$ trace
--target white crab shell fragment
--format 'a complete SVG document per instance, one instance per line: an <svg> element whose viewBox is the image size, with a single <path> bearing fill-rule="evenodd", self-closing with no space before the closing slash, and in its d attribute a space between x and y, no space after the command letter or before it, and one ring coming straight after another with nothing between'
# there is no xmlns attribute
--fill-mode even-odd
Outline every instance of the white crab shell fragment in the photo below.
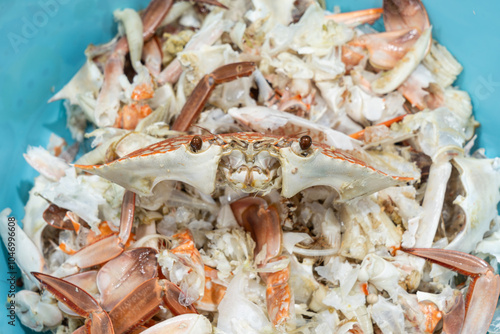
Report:
<svg viewBox="0 0 500 334"><path fill-rule="evenodd" d="M146 334L159 334L163 333L178 334L208 334L212 333L212 326L209 321L205 316L197 314L182 314L161 322L153 326L142 332Z"/></svg>
<svg viewBox="0 0 500 334"><path fill-rule="evenodd" d="M183 136L165 140L132 153L125 157L104 165L74 166L105 178L141 195L150 196L154 186L164 180L173 180L185 182L208 194L215 190L218 170L223 176L234 175L235 179L230 178L226 180L230 185L246 192L268 191L281 186L283 196L288 198L309 187L323 185L332 187L338 192L340 201L344 201L360 196L369 194L391 186L404 184L414 179L408 177L392 176L377 170L345 152L331 148L323 144L313 143L311 147L303 150L296 139L255 133L235 133L235 134L211 135L201 137L203 144L201 148L195 152L190 145L193 136ZM247 171L247 177L244 181L238 174L242 169ZM270 175L268 180L264 182L261 174Z"/></svg>
<svg viewBox="0 0 500 334"><path fill-rule="evenodd" d="M498 216L497 207L500 200L500 168L498 159L455 158L454 163L460 174L460 179L465 191L465 196L458 196L453 203L460 206L465 213L466 221L464 228L446 248L460 251L468 253L473 251L478 243L482 240L484 235L490 228L490 224Z"/></svg>
<svg viewBox="0 0 500 334"><path fill-rule="evenodd" d="M35 287L39 287L39 283L30 273L34 271L39 272L44 272L45 262L43 256L34 243L17 223L15 220L10 219L11 209L7 208L0 212L0 235L9 255L13 257L16 263L23 275L23 280L26 288L31 289ZM22 245L22 247L16 246L18 245Z"/></svg>
<svg viewBox="0 0 500 334"><path fill-rule="evenodd" d="M15 298L16 314L24 325L33 330L40 332L55 328L60 325L63 319L63 316L54 299L46 295L42 295L37 292L27 290L23 290L16 293Z"/></svg>

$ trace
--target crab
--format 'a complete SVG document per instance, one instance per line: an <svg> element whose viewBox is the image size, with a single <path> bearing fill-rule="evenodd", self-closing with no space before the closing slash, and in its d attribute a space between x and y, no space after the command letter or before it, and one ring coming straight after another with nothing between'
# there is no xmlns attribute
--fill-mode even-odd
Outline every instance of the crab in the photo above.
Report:
<svg viewBox="0 0 500 334"><path fill-rule="evenodd" d="M267 258L257 266L286 261L286 256L280 255L281 243L280 239L281 223L275 209L267 207L266 201L255 195L266 195L274 189L280 189L282 198L290 198L312 186L328 186L336 190L336 202L344 202L362 196L366 196L386 188L414 182L413 178L401 175L391 175L372 166L358 158L352 153L315 141L308 135L278 135L249 132L223 134L185 135L168 139L140 149L114 161L100 165L73 165L82 171L98 175L122 186L127 190L124 197L120 233L98 241L73 255L67 262L78 270L105 263L109 264L130 254L124 248L132 227L136 195L147 196L154 194L156 185L165 180L185 182L205 194L211 194L221 185L256 196L235 202L231 205L239 224L253 234L259 250L267 243ZM157 333L163 330L178 330L179 334L199 325L199 332L210 332L210 325L202 316L187 313L196 313L195 307L187 307L178 301L182 294L177 286L171 282L154 277L138 284L115 305L107 309L77 285L42 273L32 274L63 303L79 315L87 317L86 325L78 332L85 333L124 333L142 325L153 316L163 303L177 316L150 328L146 332ZM461 298L444 318L444 330L448 333L486 332L491 321L500 291L500 277L487 262L468 254L451 250L416 248L403 251L473 277L465 304ZM196 87L173 126L172 130L187 131L199 115L215 86L254 73L255 65L249 61L222 66L203 78ZM293 301L288 283L289 268L285 266L278 270L262 275L267 285L269 317L277 327L293 315ZM127 304L136 303L140 292L145 306L134 313L134 318L124 325L120 322ZM188 236L176 251L197 258L196 249ZM422 43L424 49L430 42L430 29ZM258 223L266 224L259 233L254 225ZM134 254L136 261L140 252ZM149 254L153 250L143 250ZM157 263L147 264L154 267Z"/></svg>

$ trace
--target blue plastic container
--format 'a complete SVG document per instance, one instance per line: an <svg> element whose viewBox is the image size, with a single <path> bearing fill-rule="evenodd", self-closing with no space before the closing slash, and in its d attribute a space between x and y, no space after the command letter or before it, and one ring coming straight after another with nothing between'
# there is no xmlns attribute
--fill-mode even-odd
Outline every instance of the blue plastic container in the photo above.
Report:
<svg viewBox="0 0 500 334"><path fill-rule="evenodd" d="M117 32L112 13L114 9L129 7L138 9L146 6L148 1L132 0L110 0L106 1L90 0L30 0L8 1L2 0L0 4L0 79L0 210L6 207L12 208L12 216L19 221L24 217L23 207L28 198L28 193L37 174L25 161L22 156L28 146L46 146L52 131L70 141L70 136L65 124L65 112L61 101L50 104L45 102L68 81L84 63L85 58L83 52L89 43L99 44L107 41ZM500 1L458 1L448 0L434 1L426 0L425 4L433 27L433 36L449 49L465 68L456 84L471 95L475 116L481 124L478 133L477 147L486 147L486 155L490 157L500 156L500 143L498 136L500 125L500 42L498 14L500 10ZM0 245L0 333L21 333L30 332L16 319L15 326L10 326L7 310L3 305L6 300L8 286L5 248ZM330 10L337 4L344 11L381 6L382 0L326 1Z"/></svg>

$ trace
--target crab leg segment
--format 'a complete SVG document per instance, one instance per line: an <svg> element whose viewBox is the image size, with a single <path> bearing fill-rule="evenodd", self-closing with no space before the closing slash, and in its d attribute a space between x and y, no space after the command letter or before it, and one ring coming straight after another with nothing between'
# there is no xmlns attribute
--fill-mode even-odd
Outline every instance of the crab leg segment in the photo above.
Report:
<svg viewBox="0 0 500 334"><path fill-rule="evenodd" d="M70 230L74 230L74 227L70 220L66 217L68 210L58 207L57 205L51 204L43 213L43 219L50 225L55 228L59 229Z"/></svg>
<svg viewBox="0 0 500 334"><path fill-rule="evenodd" d="M458 329L459 325L454 327L457 329L456 333L486 333L492 320L500 293L500 276L494 273L494 269L485 261L472 255L458 251L428 248L414 248L412 249L402 249L406 252L421 257L430 261L448 268L467 276L471 276L473 280L469 288L466 301L466 315L460 332Z"/></svg>
<svg viewBox="0 0 500 334"><path fill-rule="evenodd" d="M126 190L123 198L120 228L120 233L117 235L112 235L87 246L83 248L65 262L81 269L90 267L104 263L116 257L122 253L131 231L135 209L135 194Z"/></svg>
<svg viewBox="0 0 500 334"><path fill-rule="evenodd" d="M372 91L378 94L386 94L398 88L411 74L424 58L427 54L427 50L432 40L431 27L426 29L405 55L404 57L399 60L391 70L385 72L377 79L372 84Z"/></svg>
<svg viewBox="0 0 500 334"><path fill-rule="evenodd" d="M401 115L389 120L380 123L374 126L378 126L383 125L389 127L393 124L401 121L408 115L406 114L402 115ZM354 139L361 139L364 137L365 129L362 130L355 133L350 134L349 136Z"/></svg>
<svg viewBox="0 0 500 334"><path fill-rule="evenodd" d="M162 60L162 52L158 38L154 37L151 40L144 44L142 58L145 64L145 65L153 76L156 77L158 76L161 70Z"/></svg>
<svg viewBox="0 0 500 334"><path fill-rule="evenodd" d="M286 323L286 321L293 317L294 313L294 302L292 292L289 284L290 274L290 266L276 272L263 274L262 276L266 283L266 301L268 314L275 327L279 327ZM277 261L286 257L282 256L269 261L272 262Z"/></svg>
<svg viewBox="0 0 500 334"><path fill-rule="evenodd" d="M196 308L207 311L216 312L218 306L225 295L227 289L226 286L217 283L214 281L218 278L217 273L218 273L217 269L212 268L205 265L204 267L205 273L205 286L203 296L201 299L196 302Z"/></svg>
<svg viewBox="0 0 500 334"><path fill-rule="evenodd" d="M338 23L342 23L349 26L356 26L365 23L373 24L377 20L382 16L383 10L382 8L373 8L369 9L350 12L327 15L326 14L325 18L333 20Z"/></svg>
<svg viewBox="0 0 500 334"><path fill-rule="evenodd" d="M131 250L126 251L119 256L105 264L99 271L96 281L101 295L100 299L102 307L107 311L111 310L133 290L147 280L157 276L157 269L156 250L149 248L136 248Z"/></svg>
<svg viewBox="0 0 500 334"><path fill-rule="evenodd" d="M179 116L174 123L171 130L180 131L187 131L194 121L197 119L210 95L217 85L235 80L235 79L248 76L252 74L256 68L254 62L240 62L222 66L218 68L211 73L204 76L197 85L181 111Z"/></svg>
<svg viewBox="0 0 500 334"><path fill-rule="evenodd" d="M113 326L109 316L99 305L97 301L89 294L75 285L64 280L40 273L32 272L33 275L46 287L48 291L55 295L57 299L66 305L80 316L87 318L84 327L86 329L79 329L83 333L114 333Z"/></svg>

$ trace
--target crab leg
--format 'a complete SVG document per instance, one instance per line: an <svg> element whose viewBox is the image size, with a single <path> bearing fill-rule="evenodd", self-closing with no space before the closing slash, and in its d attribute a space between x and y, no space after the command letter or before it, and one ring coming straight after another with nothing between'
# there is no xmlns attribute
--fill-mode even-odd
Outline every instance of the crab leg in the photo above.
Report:
<svg viewBox="0 0 500 334"><path fill-rule="evenodd" d="M193 313L197 313L193 306L185 307L179 304L178 300L181 293L180 289L174 284L167 280L159 280L155 277L146 281L131 292L110 311L109 316L117 333L124 333L129 331L140 325L155 315L159 310L162 305L166 306L174 315Z"/></svg>
<svg viewBox="0 0 500 334"><path fill-rule="evenodd" d="M184 307L178 303L178 298L181 292L176 285L166 280L160 280L157 278L152 278L141 284L132 291L117 304L113 308L108 315L94 298L84 290L73 284L62 279L41 273L33 272L32 274L61 302L67 306L77 314L87 319L83 328L79 329L79 333L89 333L93 334L100 333L126 333L141 325L155 315L159 310L161 305L166 305L174 315L190 313L197 313L193 307Z"/></svg>
<svg viewBox="0 0 500 334"><path fill-rule="evenodd" d="M80 273L79 273L65 277L64 280L75 285L79 288L90 294L94 298L98 301L99 299L99 291L96 284L97 270L90 270ZM69 315L78 316L72 309L67 306L63 302L59 301L58 306L60 310Z"/></svg>
<svg viewBox="0 0 500 334"><path fill-rule="evenodd" d="M294 304L292 292L289 284L290 274L290 264L287 267L276 272L263 274L262 276L266 283L266 303L269 317L275 327L282 327L294 314ZM270 262L278 261L286 257L284 256L273 258Z"/></svg>
<svg viewBox="0 0 500 334"><path fill-rule="evenodd" d="M481 259L472 255L458 251L441 249L427 248L402 249L406 252L428 260L432 262L473 278L466 299L466 313L462 326L456 326L458 319L444 319L445 326L444 331L449 334L457 333L486 333L492 320L499 297L500 293L500 277L488 263ZM454 332L447 328L447 323L455 323Z"/></svg>
<svg viewBox="0 0 500 334"><path fill-rule="evenodd" d="M100 301L104 310L109 311L112 309L132 291L137 287L147 280L157 276L157 271L156 250L149 248L137 248L124 252L119 256L105 264L98 272L96 280L98 288L101 294Z"/></svg>
<svg viewBox="0 0 500 334"><path fill-rule="evenodd" d="M62 302L79 315L87 319L83 328L79 330L79 333L114 333L113 326L110 318L107 313L103 310L95 299L89 294L75 285L64 280L40 273L32 272L32 275L44 285L48 291L55 295L58 300Z"/></svg>
<svg viewBox="0 0 500 334"><path fill-rule="evenodd" d="M213 280L217 279L217 269L215 269L205 265L204 267L205 273L205 286L204 290L203 297L199 300L195 304L197 308L202 310L214 312L217 311L218 306L225 295L227 288L223 285L217 283Z"/></svg>
<svg viewBox="0 0 500 334"><path fill-rule="evenodd" d="M179 286L183 293L178 301L183 305L190 305L203 297L205 285L205 275L204 266L199 252L194 242L194 239L190 231L187 229L172 236L176 246L169 251L162 252L159 257L159 261L163 268L163 273L173 283ZM164 266L164 257L170 257L168 261L172 261L175 263L170 270ZM189 272L185 275L179 276L177 272L180 268Z"/></svg>
<svg viewBox="0 0 500 334"><path fill-rule="evenodd" d="M144 44L142 58L144 62L146 67L154 77L158 76L161 70L162 60L162 51L158 39L155 37L151 39L151 40Z"/></svg>
<svg viewBox="0 0 500 334"><path fill-rule="evenodd" d="M350 12L327 15L326 14L325 18L333 20L338 23L342 23L349 26L355 26L366 23L372 24L382 16L383 10L382 8L372 8L370 9L362 10Z"/></svg>
<svg viewBox="0 0 500 334"><path fill-rule="evenodd" d="M389 127L393 124L401 121L408 115L406 114L402 115L401 115L389 120L378 124L375 126L384 125L388 127ZM365 131L365 129L349 135L350 137L355 139L359 139L363 138Z"/></svg>
<svg viewBox="0 0 500 334"><path fill-rule="evenodd" d="M286 260L286 256L278 256L281 252L281 236L282 232L281 228L280 219L277 209L273 206L268 206L267 202L261 197L246 197L236 201L231 204L231 208L239 225L252 234L252 237L256 243L255 251L256 257L255 261L258 267L262 268L267 264ZM290 287L288 282L290 277L290 269L289 265L279 271L260 273L266 284L266 299L268 315L274 326L281 327L294 315L293 307L294 303ZM259 254L265 251L265 254Z"/></svg>
<svg viewBox="0 0 500 334"><path fill-rule="evenodd" d="M120 231L118 235L112 235L87 246L83 248L67 260L66 263L81 269L104 263L116 257L122 253L131 231L135 209L135 193L129 191L125 191L122 208L120 227Z"/></svg>
<svg viewBox="0 0 500 334"><path fill-rule="evenodd" d="M70 230L75 230L71 220L67 219L67 213L69 210L64 209L52 203L43 213L43 218L45 222L55 228L59 229Z"/></svg>
<svg viewBox="0 0 500 334"><path fill-rule="evenodd" d="M210 95L217 85L235 80L235 79L248 76L252 74L256 68L254 62L240 62L222 66L218 68L211 73L204 76L197 85L181 111L179 116L174 123L171 130L180 131L187 131L193 122L197 119Z"/></svg>

